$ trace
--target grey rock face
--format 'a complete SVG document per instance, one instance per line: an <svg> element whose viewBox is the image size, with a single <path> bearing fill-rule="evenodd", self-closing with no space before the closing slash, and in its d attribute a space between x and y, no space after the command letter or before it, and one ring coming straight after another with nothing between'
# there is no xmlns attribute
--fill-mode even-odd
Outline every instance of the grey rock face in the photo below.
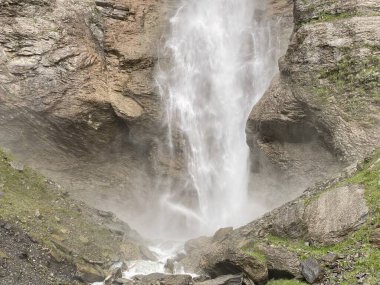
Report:
<svg viewBox="0 0 380 285"><path fill-rule="evenodd" d="M258 250L264 254L266 261L268 269L269 276L273 278L274 277L278 279L283 278L296 278L298 279L302 277L300 269L300 262L299 258L296 253L292 252L287 249L283 247L276 246L264 244L257 245Z"/></svg>
<svg viewBox="0 0 380 285"><path fill-rule="evenodd" d="M227 274L244 273L252 281L259 284L268 278L301 278L307 274L312 275L316 278L319 274L312 261L304 264L301 272L301 262L298 254L285 245L273 243L268 236L281 237L290 240L294 239L308 241L318 244L334 244L343 240L367 221L368 211L362 185L336 186L353 174L352 171L344 171L342 175L309 189L300 197L272 211L249 224L230 232L225 239L214 241L210 238L204 242L202 246L193 248L181 261L187 270L191 270L195 272L208 274L212 277ZM329 263L334 262L338 256L332 254L325 257L325 261ZM376 244L376 233L372 241Z"/></svg>
<svg viewBox="0 0 380 285"><path fill-rule="evenodd" d="M241 285L243 281L243 277L240 273L239 275L229 275L221 276L217 278L210 280L209 280L202 282L197 282L193 284L200 285Z"/></svg>
<svg viewBox="0 0 380 285"><path fill-rule="evenodd" d="M312 258L308 258L307 260L301 263L302 273L308 283L312 284L316 282L321 276L322 272L321 268L319 264L316 260Z"/></svg>
<svg viewBox="0 0 380 285"><path fill-rule="evenodd" d="M118 131L118 119L125 120L130 132L136 132L142 137L143 131L138 131L138 127L149 116L154 117L153 109L158 108L158 101L154 94L151 80L154 58L151 48L157 41L160 23L157 17L161 10L155 1L135 1L129 4L122 0L112 1L50 1L38 0L30 2L7 0L0 4L1 11L0 16L1 27L0 48L0 84L4 92L3 101L10 103L9 106L17 116L18 108L41 114L49 120L59 119L58 124L69 133L60 133L63 137L69 135L72 122L82 127L83 134L76 134L82 136L89 132L91 136L103 136L103 140L112 140ZM149 129L149 123L144 126ZM98 143L103 142L98 138Z"/></svg>
<svg viewBox="0 0 380 285"><path fill-rule="evenodd" d="M365 222L368 214L368 208L366 204L363 187L359 185L351 185L328 190L319 194L315 194L309 198L302 197L273 211L270 216L263 218L268 227L268 229L272 234L289 238L303 238L312 240L318 243L329 244L342 240L347 234L356 230Z"/></svg>
<svg viewBox="0 0 380 285"><path fill-rule="evenodd" d="M267 162L274 166L268 173L278 172L285 181L299 181L305 186L310 186L315 182L326 178L339 171L342 167L369 154L378 144L380 134L379 127L379 107L376 101L376 96L379 92L379 76L377 71L380 36L378 32L380 21L378 1L301 1L295 1L295 27L287 53L280 61L280 75L274 79L271 86L260 102L255 107L250 116L247 129L248 138L252 151L254 171L263 173ZM308 177L307 180L300 181L300 177Z"/></svg>
<svg viewBox="0 0 380 285"><path fill-rule="evenodd" d="M119 205L121 201L131 201L135 189L152 189L147 173L152 177L154 172L151 154L156 135L160 134L160 100L154 91L152 77L155 59L155 51L165 17L166 1L142 0L133 1L119 0L97 1L93 0L53 1L37 0L29 1L5 0L0 2L0 146L9 148L19 160L37 169L50 178L58 182L72 193L74 197L84 200L92 206L125 214L125 210L140 207L136 201L128 205ZM106 191L108 199L103 199Z"/></svg>
<svg viewBox="0 0 380 285"><path fill-rule="evenodd" d="M222 240L228 236L228 234L232 232L233 230L233 228L232 227L228 227L226 228L222 228L220 229L216 232L215 233L212 239L213 241L213 242Z"/></svg>
<svg viewBox="0 0 380 285"><path fill-rule="evenodd" d="M171 285L190 285L192 282L192 277L188 275L167 275L159 273L154 273L149 275L143 276L137 276L133 278L135 282L135 284L142 285L160 284Z"/></svg>
<svg viewBox="0 0 380 285"><path fill-rule="evenodd" d="M318 199L312 202L306 207L304 219L305 219L308 226L308 235L310 239L325 243L333 243L340 240L340 239L356 229L365 222L369 209L368 209L364 195L364 188L358 185L341 187L322 193Z"/></svg>

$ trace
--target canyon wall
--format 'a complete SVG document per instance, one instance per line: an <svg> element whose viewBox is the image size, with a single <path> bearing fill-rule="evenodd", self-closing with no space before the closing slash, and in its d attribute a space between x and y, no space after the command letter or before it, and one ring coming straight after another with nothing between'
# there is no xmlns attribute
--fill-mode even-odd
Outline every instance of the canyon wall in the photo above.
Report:
<svg viewBox="0 0 380 285"><path fill-rule="evenodd" d="M379 74L378 70L380 50L379 45L380 36L378 27L380 23L378 1L301 1L295 0L294 5L295 27L287 53L279 62L280 73L273 81L271 86L262 99L255 107L250 116L247 131L253 159L252 168L258 177L264 173L268 176L275 175L286 185L298 184L299 191L319 180L329 177L346 165L365 156L378 146L380 137L379 126Z"/></svg>
<svg viewBox="0 0 380 285"><path fill-rule="evenodd" d="M96 0L76 1L56 0L52 1L40 0L27 1L5 0L0 3L0 144L13 152L18 159L40 170L46 175L67 187L77 197L87 201L94 206L108 209L112 207L129 208L122 201L131 201L135 192L140 196L148 195L151 187L149 175L152 171L151 153L155 138L160 131L160 99L154 90L152 75L167 5L162 1Z"/></svg>
<svg viewBox="0 0 380 285"><path fill-rule="evenodd" d="M159 189L156 180L159 139L162 135L161 100L156 91L153 77L157 54L167 17L176 2L161 0L88 0L83 1L45 0L1 0L0 8L0 144L14 152L17 158L39 169L46 175L63 184L78 198L85 200L93 206L125 214L143 206ZM247 127L248 142L252 152L252 188L258 196L276 192L277 201L268 201L269 207L288 199L316 181L330 176L347 164L362 157L379 144L379 75L376 69L379 63L379 4L375 1L312 1L271 0L266 11L272 19L272 35L277 38L280 54L287 54L279 61L280 74L274 79L270 88L251 113ZM160 164L165 164L166 157L159 157Z"/></svg>

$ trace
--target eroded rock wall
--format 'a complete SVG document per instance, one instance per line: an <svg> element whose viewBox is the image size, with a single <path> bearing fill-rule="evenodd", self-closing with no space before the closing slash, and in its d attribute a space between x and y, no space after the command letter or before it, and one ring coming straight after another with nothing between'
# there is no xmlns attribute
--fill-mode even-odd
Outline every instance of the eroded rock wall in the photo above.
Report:
<svg viewBox="0 0 380 285"><path fill-rule="evenodd" d="M280 61L280 74L273 80L272 84L260 102L256 105L249 118L247 131L253 158L253 172L261 174L266 172L277 177L291 188L303 188L310 185L316 181L330 176L344 165L361 158L378 146L380 141L379 120L379 74L378 70L380 50L379 44L380 36L379 32L380 18L378 1L307 1L295 0L294 6L295 27L287 53Z"/></svg>
<svg viewBox="0 0 380 285"><path fill-rule="evenodd" d="M94 144L106 144L113 140L117 134L123 130L136 139L142 139L144 134L155 130L154 124L157 120L157 110L160 104L153 90L152 74L162 12L159 1L103 1L99 0L75 1L21 1L5 0L0 3L1 36L0 41L0 83L3 91L2 105L9 103L11 109L17 108L42 115L60 128L64 128L65 134L59 135L63 138L69 134L86 137L81 143L84 150L92 150Z"/></svg>
<svg viewBox="0 0 380 285"><path fill-rule="evenodd" d="M77 197L87 201L90 205L107 210L113 210L122 216L126 211L132 212L152 193L151 179L154 175L150 155L155 136L160 133L160 99L154 91L153 72L158 44L166 14L165 1L147 0L55 0L51 1L39 0L0 0L0 144L14 152L17 158L40 170L46 175L63 185Z"/></svg>

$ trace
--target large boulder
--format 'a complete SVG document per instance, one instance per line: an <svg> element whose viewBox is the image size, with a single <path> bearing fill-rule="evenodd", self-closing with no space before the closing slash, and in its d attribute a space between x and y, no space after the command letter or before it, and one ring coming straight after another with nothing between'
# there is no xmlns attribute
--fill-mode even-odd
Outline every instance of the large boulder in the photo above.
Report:
<svg viewBox="0 0 380 285"><path fill-rule="evenodd" d="M185 257L180 260L186 270L210 276L214 278L222 275L244 273L248 279L258 284L269 279L300 279L305 278L312 282L322 277L322 261L333 262L338 258L335 253L323 254L325 249L335 249L334 245L355 239L354 233L358 230L367 231L371 236L370 240L363 241L359 238L357 243L364 242L371 242L376 247L378 232L376 228L372 231L367 228L374 217L375 211L367 199L370 189L365 189L363 185L351 182L363 175L356 172L375 171L378 161L363 170L363 162L348 168L335 177L308 189L298 198L266 214L260 218L244 226L229 232L223 239L203 238L189 242L198 246L189 247ZM311 252L319 256L320 259L302 263L303 258L311 256ZM376 176L366 175L375 180L369 183L377 183ZM352 245L348 244L347 248L352 248ZM346 240L351 234L352 238Z"/></svg>
<svg viewBox="0 0 380 285"><path fill-rule="evenodd" d="M333 243L341 241L349 233L359 228L365 221L368 215L369 210L366 204L364 193L365 191L363 187L359 185L352 185L350 186L345 186L334 189L321 194L317 199L311 202L305 209L304 218L307 225L308 236L310 240L313 240L324 243Z"/></svg>

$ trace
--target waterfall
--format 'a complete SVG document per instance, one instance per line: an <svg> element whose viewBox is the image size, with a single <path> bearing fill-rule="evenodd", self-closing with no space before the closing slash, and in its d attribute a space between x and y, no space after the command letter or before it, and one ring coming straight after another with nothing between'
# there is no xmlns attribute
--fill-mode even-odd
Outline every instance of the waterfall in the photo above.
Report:
<svg viewBox="0 0 380 285"><path fill-rule="evenodd" d="M183 161L182 167L186 178L182 185L186 190L180 189L178 184L163 199L166 208L174 215L183 216L187 225L195 233L210 233L223 226L238 226L254 218L255 213L260 212L260 205L250 198L248 189L249 175L249 148L246 142L245 128L248 117L254 105L264 93L277 70L276 41L272 36L270 22L265 12L265 5L262 0L184 0L179 2L175 12L170 19L169 30L160 57L156 79L161 95L166 107L166 120L168 131L168 142L172 157L181 156ZM193 192L189 196L195 197L196 203L185 204L178 198L177 192Z"/></svg>

